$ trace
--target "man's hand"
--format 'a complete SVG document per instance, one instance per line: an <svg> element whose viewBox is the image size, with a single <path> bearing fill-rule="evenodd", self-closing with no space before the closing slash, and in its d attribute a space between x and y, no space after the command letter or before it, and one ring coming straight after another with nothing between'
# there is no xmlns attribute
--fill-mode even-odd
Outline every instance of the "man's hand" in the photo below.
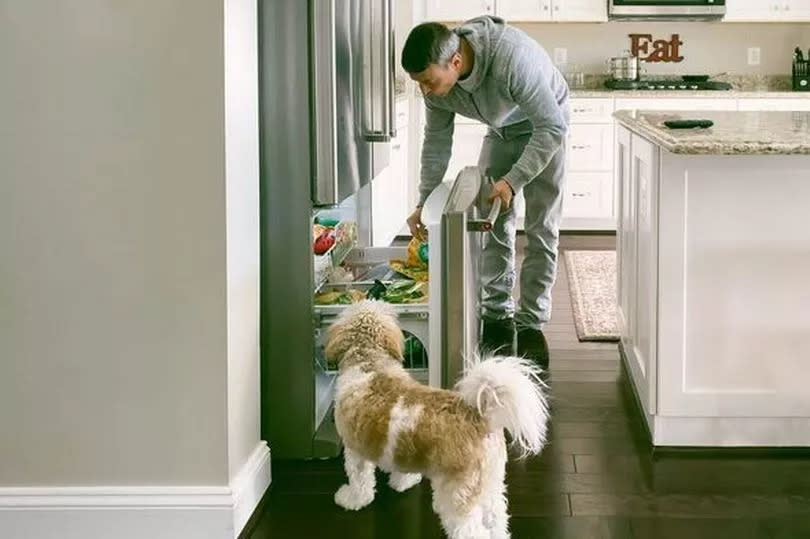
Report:
<svg viewBox="0 0 810 539"><path fill-rule="evenodd" d="M422 208L418 206L408 217L406 221L412 235L414 237L421 241L425 239L425 233L426 231L421 219L421 214Z"/></svg>
<svg viewBox="0 0 810 539"><path fill-rule="evenodd" d="M506 180L502 178L493 185L489 198L490 205L496 198L501 199L501 207L502 211L509 209L514 193L510 185Z"/></svg>

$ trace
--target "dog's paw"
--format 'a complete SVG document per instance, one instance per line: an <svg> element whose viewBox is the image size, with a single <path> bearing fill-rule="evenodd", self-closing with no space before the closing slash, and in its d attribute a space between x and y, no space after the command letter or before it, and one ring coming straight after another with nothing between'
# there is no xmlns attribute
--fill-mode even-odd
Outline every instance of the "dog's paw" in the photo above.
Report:
<svg viewBox="0 0 810 539"><path fill-rule="evenodd" d="M354 511L359 510L367 506L373 501L374 495L374 490L369 490L365 491L353 488L350 485L346 484L339 488L334 497L335 503L344 509Z"/></svg>
<svg viewBox="0 0 810 539"><path fill-rule="evenodd" d="M389 486L394 490L398 492L404 492L420 483L423 475L415 473L404 473L392 472L389 478Z"/></svg>

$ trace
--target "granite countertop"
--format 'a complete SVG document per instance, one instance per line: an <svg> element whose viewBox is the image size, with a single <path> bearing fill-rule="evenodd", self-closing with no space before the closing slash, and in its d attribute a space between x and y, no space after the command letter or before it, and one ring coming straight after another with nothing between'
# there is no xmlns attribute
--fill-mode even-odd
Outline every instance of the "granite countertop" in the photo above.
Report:
<svg viewBox="0 0 810 539"><path fill-rule="evenodd" d="M614 116L618 122L672 153L704 155L810 154L810 112L772 111L698 111L623 111L615 112ZM671 129L664 126L663 121L673 119L707 119L715 122L711 128Z"/></svg>
<svg viewBox="0 0 810 539"><path fill-rule="evenodd" d="M590 89L572 89L570 93L572 98L722 98L730 99L745 98L789 98L793 99L804 98L810 98L810 94L806 92L799 92L772 90L701 90L613 90L606 88L594 88Z"/></svg>
<svg viewBox="0 0 810 539"><path fill-rule="evenodd" d="M571 98L707 98L725 98L729 99L746 98L810 98L810 94L803 92L791 92L791 76L777 75L736 75L724 73L711 76L713 81L730 83L732 90L707 91L693 90L612 90L604 86L607 76L598 74L585 74L584 86L580 88L571 88ZM674 79L680 82L677 76L670 75L652 78Z"/></svg>

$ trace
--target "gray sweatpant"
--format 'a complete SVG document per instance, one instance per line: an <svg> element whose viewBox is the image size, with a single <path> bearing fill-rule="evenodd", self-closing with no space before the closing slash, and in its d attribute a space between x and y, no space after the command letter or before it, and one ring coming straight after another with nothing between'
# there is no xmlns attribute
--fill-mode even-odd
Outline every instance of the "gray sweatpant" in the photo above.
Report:
<svg viewBox="0 0 810 539"><path fill-rule="evenodd" d="M515 282L515 254L516 214L513 203L497 220L492 231L485 236L481 274L483 316L493 319L515 318L518 327L530 327L540 329L549 321L551 312L551 290L556 278L558 248L565 170L565 149L563 145L546 168L524 187L525 209L524 229L528 241L521 270L519 310L516 311L512 294ZM520 134L510 138L507 130L503 137L491 130L485 136L478 164L495 182L509 171L522 153L531 134Z"/></svg>

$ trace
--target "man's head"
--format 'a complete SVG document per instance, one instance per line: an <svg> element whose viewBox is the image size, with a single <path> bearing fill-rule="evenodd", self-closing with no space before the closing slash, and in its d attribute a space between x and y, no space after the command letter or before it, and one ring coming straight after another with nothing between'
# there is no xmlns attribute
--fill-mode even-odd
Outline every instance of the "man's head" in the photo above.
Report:
<svg viewBox="0 0 810 539"><path fill-rule="evenodd" d="M401 62L403 68L419 85L423 95L434 95L442 97L448 94L459 78L462 70L462 59L459 36L442 24L433 22L427 22L419 25L412 29L403 47Z"/></svg>

